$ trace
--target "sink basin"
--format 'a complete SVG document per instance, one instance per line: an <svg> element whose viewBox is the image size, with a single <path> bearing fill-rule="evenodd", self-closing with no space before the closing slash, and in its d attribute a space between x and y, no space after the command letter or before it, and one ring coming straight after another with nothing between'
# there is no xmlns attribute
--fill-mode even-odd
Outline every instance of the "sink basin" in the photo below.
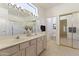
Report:
<svg viewBox="0 0 79 59"><path fill-rule="evenodd" d="M14 36L16 40L17 39L27 39L25 38L29 39L27 38L32 37L38 34L34 33L32 34L27 36L26 34L18 35Z"/></svg>

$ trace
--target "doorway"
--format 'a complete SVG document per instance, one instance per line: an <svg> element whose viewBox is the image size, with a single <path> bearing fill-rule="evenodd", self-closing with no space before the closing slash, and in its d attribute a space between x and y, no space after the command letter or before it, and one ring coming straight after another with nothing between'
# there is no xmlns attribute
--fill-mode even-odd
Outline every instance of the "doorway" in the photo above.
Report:
<svg viewBox="0 0 79 59"><path fill-rule="evenodd" d="M56 41L56 25L57 17L50 17L52 18L47 18L47 34L48 38L49 38Z"/></svg>
<svg viewBox="0 0 79 59"><path fill-rule="evenodd" d="M60 34L61 42L64 46L65 45L67 44L66 40L67 42L67 20L65 18L64 20L60 20Z"/></svg>

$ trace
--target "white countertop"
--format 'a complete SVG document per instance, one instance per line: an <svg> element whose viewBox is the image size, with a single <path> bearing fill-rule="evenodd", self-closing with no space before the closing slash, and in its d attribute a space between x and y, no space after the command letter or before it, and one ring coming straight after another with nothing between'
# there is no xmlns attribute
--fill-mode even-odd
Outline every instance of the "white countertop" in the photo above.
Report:
<svg viewBox="0 0 79 59"><path fill-rule="evenodd" d="M37 38L46 34L45 32L40 32L42 33L37 33L36 35L32 35L27 37L25 34L19 35L20 37L20 39L16 39L15 37L2 37L4 38L0 37L0 50L8 47L16 45L23 42L31 40Z"/></svg>

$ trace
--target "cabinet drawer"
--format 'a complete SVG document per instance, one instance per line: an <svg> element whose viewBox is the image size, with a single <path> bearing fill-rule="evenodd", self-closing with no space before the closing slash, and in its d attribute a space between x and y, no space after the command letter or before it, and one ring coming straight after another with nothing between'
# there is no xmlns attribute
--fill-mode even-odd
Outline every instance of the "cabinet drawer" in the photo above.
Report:
<svg viewBox="0 0 79 59"><path fill-rule="evenodd" d="M36 39L32 40L30 42L31 45L36 45Z"/></svg>
<svg viewBox="0 0 79 59"><path fill-rule="evenodd" d="M22 49L26 48L30 46L29 43L30 42L24 42L20 44L20 49Z"/></svg>
<svg viewBox="0 0 79 59"><path fill-rule="evenodd" d="M18 50L19 52L19 45L14 45L16 46L9 47L5 49L1 50L0 49L0 54L7 55L5 56L9 55L8 56L13 54L17 52Z"/></svg>

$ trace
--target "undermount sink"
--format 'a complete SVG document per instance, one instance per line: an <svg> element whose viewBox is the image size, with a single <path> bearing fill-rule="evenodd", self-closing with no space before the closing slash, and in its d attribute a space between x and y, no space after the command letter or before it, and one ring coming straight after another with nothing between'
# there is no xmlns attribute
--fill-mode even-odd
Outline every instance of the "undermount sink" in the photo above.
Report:
<svg viewBox="0 0 79 59"><path fill-rule="evenodd" d="M31 35L33 35L33 36L38 34L35 33Z"/></svg>
<svg viewBox="0 0 79 59"><path fill-rule="evenodd" d="M23 34L25 35L18 35L14 38L17 39L24 39L30 37L37 35L38 34L34 33L30 35Z"/></svg>

